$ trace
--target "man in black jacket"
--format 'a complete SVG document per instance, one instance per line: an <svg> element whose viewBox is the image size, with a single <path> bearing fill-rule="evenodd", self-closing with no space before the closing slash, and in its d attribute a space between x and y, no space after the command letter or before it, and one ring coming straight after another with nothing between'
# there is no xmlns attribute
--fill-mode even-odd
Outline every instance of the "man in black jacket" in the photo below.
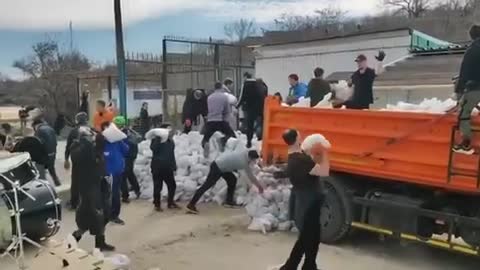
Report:
<svg viewBox="0 0 480 270"><path fill-rule="evenodd" d="M115 247L110 245L105 242L105 227L109 219L111 195L108 182L104 179L105 171L105 166L103 153L105 138L100 134L95 135L92 129L86 126L81 126L78 131L78 136L71 145L72 173L77 178L82 180L79 186L79 204L76 210L76 222L78 229L71 235L76 243L80 241L85 232L90 231L91 234L95 236L95 247L103 251L114 251Z"/></svg>
<svg viewBox="0 0 480 270"><path fill-rule="evenodd" d="M378 62L375 69L369 67L367 57L361 53L355 60L358 66L358 70L351 76L351 81L348 86L354 86L354 91L351 100L344 103L348 109L369 109L371 104L374 102L373 97L373 87L376 76L383 72L383 61L386 56L385 52L381 51L377 54L379 55L375 57Z"/></svg>
<svg viewBox="0 0 480 270"><path fill-rule="evenodd" d="M44 145L47 151L48 161L46 165L46 170L47 168L54 182L55 186L60 186L61 183L58 177L55 169L55 165L57 146L57 138L55 130L46 123L43 119L38 118L33 121L32 125L34 129L36 137L40 139L40 140ZM44 167L40 166L39 168L40 177L46 180L46 175Z"/></svg>
<svg viewBox="0 0 480 270"><path fill-rule="evenodd" d="M169 124L163 124L160 128L169 129L168 138L156 137L152 139L150 148L151 148L153 155L151 163L151 171L153 176L154 190L154 207L157 212L162 212L163 210L161 206L161 194L163 186L163 182L167 183L168 192L167 207L170 209L179 209L179 206L175 203L174 199L176 188L176 184L174 175L177 168L175 156L175 144L173 140L173 133Z"/></svg>
<svg viewBox="0 0 480 270"><path fill-rule="evenodd" d="M262 85L257 82L250 73L247 72L244 74L245 80L238 104L236 108L243 107L246 117L247 148L251 148L252 144L253 135L255 131L255 124L261 116L262 118L263 112L264 100L266 96L264 91L261 90L267 85Z"/></svg>
<svg viewBox="0 0 480 270"><path fill-rule="evenodd" d="M454 151L460 153L471 155L475 152L471 145L471 140L472 134L470 122L471 114L473 110L480 102L480 25L473 25L470 30L470 35L473 41L469 48L466 52L464 56L455 90L456 95L460 100L461 110L459 116L459 127L463 137L461 144L454 146Z"/></svg>
<svg viewBox="0 0 480 270"><path fill-rule="evenodd" d="M75 121L77 125L74 129L72 129L67 138L67 141L65 149L65 158L64 167L67 171L70 167L70 162L69 162L71 151L71 147L74 142L79 139L79 129L82 127L88 127L88 115L84 112L79 112L75 117ZM82 180L77 178L72 171L71 177L71 181L70 200L69 205L71 209L76 209L78 205L79 201L79 185Z"/></svg>
<svg viewBox="0 0 480 270"><path fill-rule="evenodd" d="M308 89L306 97L311 99L310 100L310 106L313 107L317 105L320 101L322 101L325 95L331 92L331 88L329 83L323 78L324 74L324 70L321 68L317 68L314 70L314 74L315 78L312 79L308 85Z"/></svg>

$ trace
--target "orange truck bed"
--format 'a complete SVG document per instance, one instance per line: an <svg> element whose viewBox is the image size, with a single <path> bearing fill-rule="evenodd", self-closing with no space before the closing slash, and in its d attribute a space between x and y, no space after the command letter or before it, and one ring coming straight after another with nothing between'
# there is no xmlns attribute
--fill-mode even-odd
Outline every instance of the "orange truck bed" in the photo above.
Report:
<svg viewBox="0 0 480 270"><path fill-rule="evenodd" d="M282 107L274 97L268 97L265 106L262 154L264 159L269 163L286 162L287 149L281 137L284 130L290 128L298 129L303 137L315 133L321 133L332 143L331 156L332 171L342 172L385 180L397 181L425 186L443 190L474 194L480 194L478 179L479 155L470 156L458 154L452 154L451 171L456 173L449 176L449 166L452 131L457 122L456 115L452 114L447 115L405 112L375 111ZM480 119L476 118L473 125L480 126Z"/></svg>

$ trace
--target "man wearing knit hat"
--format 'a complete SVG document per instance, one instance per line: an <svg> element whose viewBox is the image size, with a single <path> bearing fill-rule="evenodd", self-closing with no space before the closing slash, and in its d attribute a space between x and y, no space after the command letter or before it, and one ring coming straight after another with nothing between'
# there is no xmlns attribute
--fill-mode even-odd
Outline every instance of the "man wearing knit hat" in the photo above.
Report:
<svg viewBox="0 0 480 270"><path fill-rule="evenodd" d="M65 151L65 157L64 168L68 170L70 167L70 160L69 162L71 151L71 147L74 142L79 138L79 129L82 127L88 127L88 115L84 112L79 112L75 117L76 127L70 131L69 136L68 134L67 141ZM77 208L79 201L79 183L80 179L72 173L71 176L71 185L70 196L71 194L69 205L73 210Z"/></svg>
<svg viewBox="0 0 480 270"><path fill-rule="evenodd" d="M125 168L122 180L121 188L122 196L122 202L126 203L130 203L129 194L129 185L136 195L137 199L139 198L140 194L140 189L138 181L134 172L134 164L138 154L138 142L141 140L142 136L131 129L127 126L125 117L121 116L116 116L113 121L116 126L124 132L127 137L125 140L129 147L129 151L125 159Z"/></svg>

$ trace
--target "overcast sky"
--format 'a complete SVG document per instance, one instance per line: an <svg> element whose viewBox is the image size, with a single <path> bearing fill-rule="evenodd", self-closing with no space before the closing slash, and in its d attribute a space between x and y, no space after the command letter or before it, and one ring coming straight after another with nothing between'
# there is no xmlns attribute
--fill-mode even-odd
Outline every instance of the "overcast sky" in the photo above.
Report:
<svg viewBox="0 0 480 270"><path fill-rule="evenodd" d="M168 35L186 36L194 38L223 37L223 24L241 18L255 19L259 24L267 25L282 14L303 15L312 14L314 10L333 5L348 11L349 17L377 13L379 0L237 0L122 0L122 6L124 18L126 46L129 51L160 52L161 36ZM68 40L68 27L70 20L74 27L74 38L75 46L94 60L101 62L112 59L114 55L113 16L113 0L0 0L0 72L14 77L19 76L11 66L13 60L28 54L32 44L45 39L47 35L67 44Z"/></svg>

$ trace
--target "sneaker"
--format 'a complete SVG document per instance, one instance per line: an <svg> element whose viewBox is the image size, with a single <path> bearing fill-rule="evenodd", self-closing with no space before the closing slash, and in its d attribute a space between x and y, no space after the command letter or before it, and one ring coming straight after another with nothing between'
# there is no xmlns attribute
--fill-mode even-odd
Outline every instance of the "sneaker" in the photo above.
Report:
<svg viewBox="0 0 480 270"><path fill-rule="evenodd" d="M461 145L456 145L453 147L453 151L456 153L467 155L472 155L476 152L475 151L471 146Z"/></svg>
<svg viewBox="0 0 480 270"><path fill-rule="evenodd" d="M123 225L121 226L125 225L125 222L121 219L117 217L117 218L112 219L111 222L118 225Z"/></svg>
<svg viewBox="0 0 480 270"><path fill-rule="evenodd" d="M157 206L155 206L154 209L156 212L163 212L163 208L159 205Z"/></svg>
<svg viewBox="0 0 480 270"><path fill-rule="evenodd" d="M225 202L224 204L223 202L223 206L226 208L233 209L238 209L243 207L244 206L234 203L229 203Z"/></svg>
<svg viewBox="0 0 480 270"><path fill-rule="evenodd" d="M168 209L176 210L181 208L175 203L170 203L172 204L168 204Z"/></svg>
<svg viewBox="0 0 480 270"><path fill-rule="evenodd" d="M131 202L129 198L123 198L122 201L123 203L128 204Z"/></svg>
<svg viewBox="0 0 480 270"><path fill-rule="evenodd" d="M199 212L196 207L196 206L191 205L187 205L186 208L188 214L199 214Z"/></svg>

